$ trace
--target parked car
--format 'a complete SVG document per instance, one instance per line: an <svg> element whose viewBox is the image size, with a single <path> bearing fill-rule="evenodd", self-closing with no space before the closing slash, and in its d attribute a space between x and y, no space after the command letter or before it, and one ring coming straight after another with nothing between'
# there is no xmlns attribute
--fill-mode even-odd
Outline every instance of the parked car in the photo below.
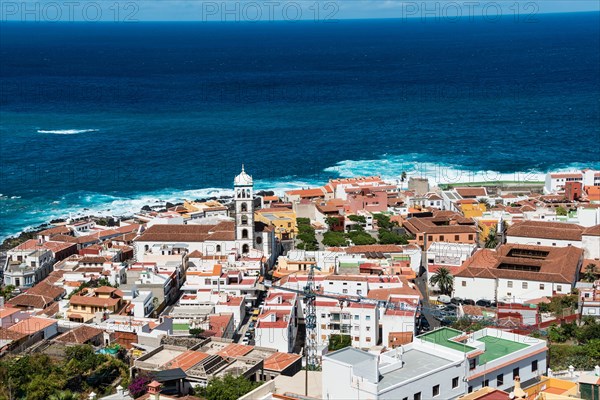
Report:
<svg viewBox="0 0 600 400"><path fill-rule="evenodd" d="M483 299L479 299L475 304L478 306L483 307L490 307L492 306L492 302L488 300Z"/></svg>
<svg viewBox="0 0 600 400"><path fill-rule="evenodd" d="M245 345L249 345L249 341L250 341L248 337L244 337L241 342L241 343Z"/></svg>
<svg viewBox="0 0 600 400"><path fill-rule="evenodd" d="M458 297L453 297L451 300L451 304L458 305L463 304L463 299Z"/></svg>
<svg viewBox="0 0 600 400"><path fill-rule="evenodd" d="M465 305L475 305L475 301L470 299L464 299L462 304Z"/></svg>

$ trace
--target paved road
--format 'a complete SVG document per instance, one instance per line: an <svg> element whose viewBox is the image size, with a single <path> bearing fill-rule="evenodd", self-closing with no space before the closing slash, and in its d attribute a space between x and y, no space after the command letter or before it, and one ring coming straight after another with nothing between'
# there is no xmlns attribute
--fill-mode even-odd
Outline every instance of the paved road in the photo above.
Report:
<svg viewBox="0 0 600 400"><path fill-rule="evenodd" d="M430 311L432 307L429 301L427 286L426 278L426 274L423 274L415 279L415 283L423 295L423 308L422 313L430 324L431 329L435 329L441 326L440 322L433 317Z"/></svg>

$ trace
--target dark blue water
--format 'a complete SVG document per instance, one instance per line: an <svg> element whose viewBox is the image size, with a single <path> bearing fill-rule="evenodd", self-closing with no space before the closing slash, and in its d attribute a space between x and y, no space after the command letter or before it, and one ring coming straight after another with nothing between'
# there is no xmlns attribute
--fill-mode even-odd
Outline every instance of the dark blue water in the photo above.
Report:
<svg viewBox="0 0 600 400"><path fill-rule="evenodd" d="M462 180L470 173L480 178L482 171L494 171L506 178L515 172L547 170L577 166L599 167L600 119L600 13L540 15L535 23L514 22L511 18L494 23L482 20L458 22L376 20L323 23L113 23L0 24L0 236L82 208L120 213L156 198L200 197L230 185L242 162L264 188L316 183L330 177L377 173L393 178L405 170L426 169L440 180Z"/></svg>

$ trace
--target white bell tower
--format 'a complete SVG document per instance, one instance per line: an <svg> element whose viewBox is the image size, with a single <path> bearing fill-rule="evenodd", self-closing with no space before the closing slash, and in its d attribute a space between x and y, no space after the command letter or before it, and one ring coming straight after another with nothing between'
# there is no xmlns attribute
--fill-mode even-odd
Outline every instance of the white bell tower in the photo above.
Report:
<svg viewBox="0 0 600 400"><path fill-rule="evenodd" d="M251 176L246 173L242 164L242 172L234 178L234 184L235 220L236 230L236 241L242 253L247 253L253 247L254 233L254 208L253 185L253 180Z"/></svg>

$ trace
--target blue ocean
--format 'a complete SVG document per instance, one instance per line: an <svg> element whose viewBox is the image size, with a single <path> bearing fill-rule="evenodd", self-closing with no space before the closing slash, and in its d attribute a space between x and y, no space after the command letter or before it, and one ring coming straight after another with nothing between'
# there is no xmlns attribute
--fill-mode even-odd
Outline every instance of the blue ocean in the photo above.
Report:
<svg viewBox="0 0 600 400"><path fill-rule="evenodd" d="M276 190L320 184L330 178L374 174L397 180L402 171L431 177L435 182L457 182L490 179L538 180L545 171L586 166L600 168L600 13L538 15L532 23L507 18L499 21L352 20L331 22L189 23L31 23L3 22L0 28L0 238L70 213L128 214L151 202L227 194L243 162L261 189L272 188Z"/></svg>

